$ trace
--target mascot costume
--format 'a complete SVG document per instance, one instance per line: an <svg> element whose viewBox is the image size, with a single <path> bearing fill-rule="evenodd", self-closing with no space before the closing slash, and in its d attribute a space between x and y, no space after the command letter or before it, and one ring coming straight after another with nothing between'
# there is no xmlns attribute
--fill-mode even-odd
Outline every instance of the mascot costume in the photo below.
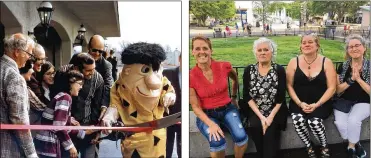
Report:
<svg viewBox="0 0 371 158"><path fill-rule="evenodd" d="M160 45L140 42L129 45L121 54L121 60L124 65L118 79L112 87L110 94L110 106L102 119L104 126L110 126L120 118L124 126L134 126L138 124L163 118L164 111L168 110L168 106L175 104L175 92L169 80L162 75L162 68L161 63L166 59L166 55L163 49ZM166 157L166 127L148 132L141 132L132 134L121 141L121 150L124 157Z"/></svg>

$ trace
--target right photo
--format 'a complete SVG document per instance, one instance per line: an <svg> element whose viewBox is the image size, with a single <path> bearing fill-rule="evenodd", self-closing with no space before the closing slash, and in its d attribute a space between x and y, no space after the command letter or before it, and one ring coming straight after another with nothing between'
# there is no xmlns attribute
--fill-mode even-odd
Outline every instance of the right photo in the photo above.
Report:
<svg viewBox="0 0 371 158"><path fill-rule="evenodd" d="M229 0L210 1L189 1L189 36L190 40L189 57L189 97L190 105L189 157L284 158L370 158L370 19L370 1L236 1Z"/></svg>

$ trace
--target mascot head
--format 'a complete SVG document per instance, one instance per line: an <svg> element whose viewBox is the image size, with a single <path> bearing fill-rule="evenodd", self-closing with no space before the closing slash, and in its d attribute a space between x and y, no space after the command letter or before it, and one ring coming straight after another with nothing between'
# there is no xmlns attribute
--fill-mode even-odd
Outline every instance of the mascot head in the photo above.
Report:
<svg viewBox="0 0 371 158"><path fill-rule="evenodd" d="M162 86L162 80L163 76L162 74L163 68L161 64L166 58L166 55L164 50L160 45L141 42L128 45L128 47L122 52L121 57L122 62L124 66L120 75L120 82L124 87L128 93L131 93L135 100L140 104L144 106L149 106L149 109L152 109L153 103L157 103L161 94Z"/></svg>

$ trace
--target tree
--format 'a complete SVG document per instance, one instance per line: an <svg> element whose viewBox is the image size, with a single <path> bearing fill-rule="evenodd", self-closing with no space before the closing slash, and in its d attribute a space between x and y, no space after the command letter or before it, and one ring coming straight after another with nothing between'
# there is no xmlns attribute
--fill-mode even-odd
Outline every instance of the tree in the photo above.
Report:
<svg viewBox="0 0 371 158"><path fill-rule="evenodd" d="M336 20L335 19L335 15L337 15L337 20L339 24L345 15L346 14L354 14L358 9L359 11L359 6L360 6L364 5L368 3L367 1L320 1L322 2L317 1L313 1L313 4L311 8L313 12L313 14L317 14L322 15L326 13L329 13L330 19Z"/></svg>
<svg viewBox="0 0 371 158"><path fill-rule="evenodd" d="M269 3L267 7L268 12L270 13L274 13L274 12L282 10L282 9L287 7L287 3L281 2L271 2L273 3Z"/></svg>
<svg viewBox="0 0 371 158"><path fill-rule="evenodd" d="M262 1L253 1L253 4L254 12L257 16L258 14L257 21L262 21L263 25L268 21L270 20L270 16L268 14L269 1L265 0L260 0Z"/></svg>
<svg viewBox="0 0 371 158"><path fill-rule="evenodd" d="M199 1L193 0L195 1L190 1L190 13L192 13L198 21L198 22L201 26L205 26L205 22L208 17L212 17L216 19L225 19L234 17L234 16L236 12L234 1L230 0L210 1Z"/></svg>
<svg viewBox="0 0 371 158"><path fill-rule="evenodd" d="M298 1L297 1L290 3L286 4L286 11L287 15L293 19L300 19L300 9L301 3Z"/></svg>

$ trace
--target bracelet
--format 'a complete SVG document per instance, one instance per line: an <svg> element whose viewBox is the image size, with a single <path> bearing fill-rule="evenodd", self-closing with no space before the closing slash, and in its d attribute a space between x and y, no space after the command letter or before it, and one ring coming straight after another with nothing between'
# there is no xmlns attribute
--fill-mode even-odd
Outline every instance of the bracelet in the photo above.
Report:
<svg viewBox="0 0 371 158"><path fill-rule="evenodd" d="M348 85L352 85L355 81L350 78L349 77L346 81L346 82Z"/></svg>

